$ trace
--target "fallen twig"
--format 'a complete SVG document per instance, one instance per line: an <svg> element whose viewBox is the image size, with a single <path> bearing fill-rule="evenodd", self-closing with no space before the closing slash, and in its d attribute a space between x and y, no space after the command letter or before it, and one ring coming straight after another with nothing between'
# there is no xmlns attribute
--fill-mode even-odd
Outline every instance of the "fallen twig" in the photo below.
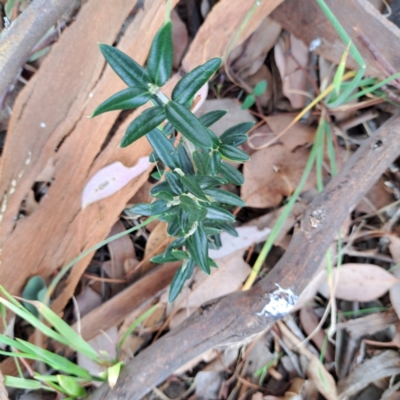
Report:
<svg viewBox="0 0 400 400"><path fill-rule="evenodd" d="M387 122L368 140L360 147L338 175L316 199L310 204L294 234L288 250L271 272L247 292L239 292L217 299L205 304L181 325L167 334L137 356L124 368L113 391L105 384L91 396L91 400L106 399L140 399L155 386L163 381L179 367L208 349L240 341L269 327L271 323L283 316L285 313L270 313L271 293L276 292L276 284L285 289L290 289L296 297L304 290L318 268L335 235L348 214L400 153L400 144L398 140L400 117L396 115Z"/></svg>
<svg viewBox="0 0 400 400"><path fill-rule="evenodd" d="M0 40L0 68L1 72L0 79L0 94L4 93L13 81L19 70L26 61L35 45L41 40L46 33L60 18L71 6L71 1L67 0L34 0L30 6L12 23L10 27L3 30Z"/></svg>

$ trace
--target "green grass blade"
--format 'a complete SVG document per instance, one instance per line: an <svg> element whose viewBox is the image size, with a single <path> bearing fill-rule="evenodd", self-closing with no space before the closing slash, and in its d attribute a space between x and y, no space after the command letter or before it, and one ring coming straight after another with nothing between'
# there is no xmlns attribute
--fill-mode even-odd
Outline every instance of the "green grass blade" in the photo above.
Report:
<svg viewBox="0 0 400 400"><path fill-rule="evenodd" d="M316 150L316 181L318 193L323 191L323 170L324 150L325 128L326 120L322 114L320 121L320 123L317 129L315 142Z"/></svg>
<svg viewBox="0 0 400 400"><path fill-rule="evenodd" d="M335 150L332 135L331 129L329 123L326 123L325 127L326 127L327 148L329 160L330 161L331 175L332 177L336 175L337 173L337 168Z"/></svg>
<svg viewBox="0 0 400 400"><path fill-rule="evenodd" d="M4 378L4 382L5 386L10 387L22 389L33 390L43 389L53 391L55 391L52 389L42 385L41 383L31 379L27 379L21 378L5 375Z"/></svg>
<svg viewBox="0 0 400 400"><path fill-rule="evenodd" d="M38 311L57 331L61 335L69 342L69 346L75 350L85 355L96 362L100 359L98 354L89 343L84 340L77 332L55 313L48 307L44 304L37 301L30 302L36 307Z"/></svg>
<svg viewBox="0 0 400 400"><path fill-rule="evenodd" d="M121 349L124 343L128 337L136 328L138 326L145 320L152 315L157 308L158 308L158 304L156 304L137 318L128 328L126 332L125 332L118 345L118 349Z"/></svg>

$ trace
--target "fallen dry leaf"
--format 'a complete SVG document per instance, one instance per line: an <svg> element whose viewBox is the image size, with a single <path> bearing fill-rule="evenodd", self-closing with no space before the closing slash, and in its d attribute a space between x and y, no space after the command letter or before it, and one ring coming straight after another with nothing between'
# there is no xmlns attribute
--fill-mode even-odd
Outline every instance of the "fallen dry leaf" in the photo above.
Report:
<svg viewBox="0 0 400 400"><path fill-rule="evenodd" d="M371 383L383 378L393 376L400 373L400 355L395 351L391 350L387 350L355 367L351 373L345 378L339 381L338 384L339 399L342 400L346 399L359 392Z"/></svg>
<svg viewBox="0 0 400 400"><path fill-rule="evenodd" d="M192 313L196 309L204 303L218 297L222 296L240 289L244 281L250 272L251 268L242 258L243 250L238 251L223 258L216 259L218 269L212 269L211 276L206 275L204 272L197 268L193 276L193 280L188 294L184 289L173 303L179 307L183 309L177 312L171 320L170 325L171 330L178 325Z"/></svg>
<svg viewBox="0 0 400 400"><path fill-rule="evenodd" d="M106 198L117 192L125 186L131 181L149 169L153 165L149 161L148 156L140 158L136 165L132 167L127 167L118 161L111 164L103 168L93 175L84 187L82 195L82 208L84 208L90 204Z"/></svg>
<svg viewBox="0 0 400 400"><path fill-rule="evenodd" d="M246 41L232 50L229 58L232 70L243 79L247 78L259 71L265 60L268 53L275 45L279 37L281 30L281 25L267 17Z"/></svg>
<svg viewBox="0 0 400 400"><path fill-rule="evenodd" d="M307 368L307 375L321 394L328 400L337 400L337 392L335 380L332 376L326 369L324 365L320 362L319 358L306 348L301 342L288 328L282 321L278 321L277 324L282 334L282 337L285 342L292 351L299 353L305 356L309 362Z"/></svg>
<svg viewBox="0 0 400 400"><path fill-rule="evenodd" d="M389 291L390 295L390 299L392 307L393 307L396 312L397 315L400 319L400 282L396 282L395 284L391 286Z"/></svg>
<svg viewBox="0 0 400 400"><path fill-rule="evenodd" d="M173 238L169 237L167 233L167 228L168 224L165 222L159 222L149 235L145 248L144 259L150 258L158 254L161 254L171 242L172 242ZM157 264L152 263L148 260L142 264L141 271L142 276Z"/></svg>
<svg viewBox="0 0 400 400"><path fill-rule="evenodd" d="M227 110L227 114L221 119L214 124L209 127L214 132L219 136L227 129L239 123L255 121L255 119L248 110L242 110L239 104L232 99L228 98L226 99L220 99L206 100L199 111L195 115L200 116L208 112L216 110Z"/></svg>
<svg viewBox="0 0 400 400"><path fill-rule="evenodd" d="M335 297L343 300L365 302L377 299L387 292L395 283L400 282L397 278L382 268L371 264L343 264L339 270L335 267L332 272L332 278L334 283L338 275L339 280L336 286ZM330 295L328 284L326 280L318 290L327 299Z"/></svg>
<svg viewBox="0 0 400 400"><path fill-rule="evenodd" d="M262 229L259 229L255 226L248 225L236 228L238 235L237 237L234 237L225 232L221 232L221 239L222 245L218 250L209 249L209 256L214 259L222 258L228 256L241 250L245 250L253 244L265 241L269 234L271 230L270 228L266 227Z"/></svg>
<svg viewBox="0 0 400 400"><path fill-rule="evenodd" d="M172 9L170 17L173 25L172 32L173 47L174 51L173 60L173 65L174 69L178 69L186 49L188 45L189 39L188 32L186 26L181 19L176 9Z"/></svg>
<svg viewBox="0 0 400 400"><path fill-rule="evenodd" d="M290 196L294 191L300 182L309 154L309 149L301 148L293 152L284 145L276 145L258 151L253 154L250 161L244 165L243 174L245 178L245 182L241 188L241 197L246 202L249 207L263 208L272 207L280 204L284 197ZM315 181L315 176L312 172L304 188L304 191L314 187Z"/></svg>
<svg viewBox="0 0 400 400"><path fill-rule="evenodd" d="M393 259L394 263L399 264L400 262L400 239L398 236L391 234L392 235L388 235L388 237L390 241L389 245L389 249Z"/></svg>
<svg viewBox="0 0 400 400"><path fill-rule="evenodd" d="M279 40L274 49L275 59L282 80L283 86L282 90L284 95L288 98L293 108L299 109L304 107L307 97L300 92L306 92L307 86L307 77L303 69L307 68L309 53L309 49L302 41L292 34L288 36L283 35Z"/></svg>

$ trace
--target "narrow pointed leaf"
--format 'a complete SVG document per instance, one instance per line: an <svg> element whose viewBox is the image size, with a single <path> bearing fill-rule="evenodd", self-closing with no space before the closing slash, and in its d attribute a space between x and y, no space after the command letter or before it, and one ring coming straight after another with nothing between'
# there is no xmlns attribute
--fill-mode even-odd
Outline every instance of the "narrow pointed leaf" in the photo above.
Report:
<svg viewBox="0 0 400 400"><path fill-rule="evenodd" d="M222 159L220 153L219 155L218 151L213 151L211 154L211 156L209 162L209 168L211 172L213 175L217 175L219 172L220 167Z"/></svg>
<svg viewBox="0 0 400 400"><path fill-rule="evenodd" d="M244 178L240 171L239 171L234 167L229 164L222 162L220 168L220 172L228 181L229 182L239 186L243 185L244 181Z"/></svg>
<svg viewBox="0 0 400 400"><path fill-rule="evenodd" d="M254 126L254 122L245 122L236 125L226 130L220 137L220 139L223 143L228 144L234 144L229 142L232 140L236 140L237 139L230 139L231 137L234 138L236 137L236 135L240 134L244 135L245 134Z"/></svg>
<svg viewBox="0 0 400 400"><path fill-rule="evenodd" d="M178 168L178 158L175 152L175 148L171 143L159 129L155 128L146 135L146 137L152 147L160 160L167 166L172 169Z"/></svg>
<svg viewBox="0 0 400 400"><path fill-rule="evenodd" d="M199 185L201 189L206 189L218 186L225 184L229 182L228 180L221 177L201 176L195 176L196 181Z"/></svg>
<svg viewBox="0 0 400 400"><path fill-rule="evenodd" d="M176 214L171 220L168 225L167 232L169 236L174 237L179 235L181 231L181 226L179 216L179 214Z"/></svg>
<svg viewBox="0 0 400 400"><path fill-rule="evenodd" d="M180 177L180 181L183 185L186 190L187 190L199 199L203 200L208 202L208 200L197 182L191 177L185 175Z"/></svg>
<svg viewBox="0 0 400 400"><path fill-rule="evenodd" d="M256 97L252 94L248 94L245 98L241 106L242 111L243 110L246 110L253 106L256 100Z"/></svg>
<svg viewBox="0 0 400 400"><path fill-rule="evenodd" d="M148 59L147 64L148 73L153 83L160 87L164 85L170 76L172 71L173 55L172 32L172 23L169 21L162 26L155 36L153 40Z"/></svg>
<svg viewBox="0 0 400 400"><path fill-rule="evenodd" d="M150 194L154 197L157 197L157 194L162 191L170 193L173 197L174 194L168 182L164 181L156 185L150 190Z"/></svg>
<svg viewBox="0 0 400 400"><path fill-rule="evenodd" d="M200 225L197 230L186 240L188 251L198 267L203 270L206 274L210 275L210 267L208 261L208 246L207 237L202 227Z"/></svg>
<svg viewBox="0 0 400 400"><path fill-rule="evenodd" d="M172 172L167 172L165 175L167 181L174 195L180 195L183 191L183 187L179 179L179 177L176 173Z"/></svg>
<svg viewBox="0 0 400 400"><path fill-rule="evenodd" d="M126 147L146 134L154 129L166 119L165 108L157 106L147 109L140 115L129 125L127 130L121 142L120 147Z"/></svg>
<svg viewBox="0 0 400 400"><path fill-rule="evenodd" d="M159 191L153 196L159 199L169 201L173 201L174 197L172 194L166 191Z"/></svg>
<svg viewBox="0 0 400 400"><path fill-rule="evenodd" d="M199 151L195 151L192 155L195 166L197 170L200 175L208 176L210 175L209 171L210 161L210 156L208 153L204 153Z"/></svg>
<svg viewBox="0 0 400 400"><path fill-rule="evenodd" d="M183 77L178 83L175 87L172 93L172 99L180 104L185 105L192 99L196 93L211 77L219 68L221 64L222 58L214 58L203 64L197 67Z"/></svg>
<svg viewBox="0 0 400 400"><path fill-rule="evenodd" d="M97 107L91 116L94 117L101 114L109 111L120 110L124 110L133 109L139 107L149 101L152 96L148 90L141 88L131 87L117 93L106 100Z"/></svg>
<svg viewBox="0 0 400 400"><path fill-rule="evenodd" d="M224 203L230 205L242 207L246 207L246 204L241 198L230 192L223 190L214 188L212 189L208 189L204 191L204 193L212 197L218 202Z"/></svg>
<svg viewBox="0 0 400 400"><path fill-rule="evenodd" d="M177 150L179 159L180 167L185 174L190 175L194 175L194 173L193 166L187 153L185 149L181 143L179 143Z"/></svg>
<svg viewBox="0 0 400 400"><path fill-rule="evenodd" d="M189 259L187 263L181 266L176 273L171 284L169 293L169 297L168 301L170 302L174 301L182 289L184 284L186 280L190 278L193 273L194 263L193 259Z"/></svg>
<svg viewBox="0 0 400 400"><path fill-rule="evenodd" d="M112 46L104 44L100 44L100 49L103 55L108 63L117 74L128 86L135 87L139 87L143 88L148 89L148 84L150 83L150 79L146 70L135 61L125 54L116 48Z"/></svg>
<svg viewBox="0 0 400 400"><path fill-rule="evenodd" d="M233 161L242 162L248 161L250 158L248 154L241 150L233 146L224 144L220 146L218 150L222 157Z"/></svg>
<svg viewBox="0 0 400 400"><path fill-rule="evenodd" d="M144 216L149 216L153 215L152 212L153 212L150 204L142 203L140 203L135 205L128 210L132 213L133 213Z"/></svg>
<svg viewBox="0 0 400 400"><path fill-rule="evenodd" d="M223 117L227 112L226 110L216 110L206 113L199 117L199 120L204 126L209 127Z"/></svg>
<svg viewBox="0 0 400 400"><path fill-rule="evenodd" d="M8 387L11 387L21 389L36 390L42 388L42 384L39 382L31 379L27 379L5 375L4 378L4 385Z"/></svg>
<svg viewBox="0 0 400 400"><path fill-rule="evenodd" d="M246 134L234 133L229 136L224 138L224 140L222 140L223 143L227 145L231 145L236 147L244 143L248 140L248 136Z"/></svg>
<svg viewBox="0 0 400 400"><path fill-rule="evenodd" d="M166 106L166 112L168 120L171 122L178 131L193 143L198 146L205 148L212 148L212 142L207 130L193 114L185 107L173 101L169 101Z"/></svg>
<svg viewBox="0 0 400 400"><path fill-rule="evenodd" d="M207 209L207 213L206 218L214 221L229 222L235 222L235 218L231 213L224 209L220 207L212 205L206 207Z"/></svg>
<svg viewBox="0 0 400 400"><path fill-rule="evenodd" d="M150 206L152 213L152 215L157 215L162 214L167 211L169 210L170 206L169 206L167 201L163 200L158 200L154 202L150 205Z"/></svg>

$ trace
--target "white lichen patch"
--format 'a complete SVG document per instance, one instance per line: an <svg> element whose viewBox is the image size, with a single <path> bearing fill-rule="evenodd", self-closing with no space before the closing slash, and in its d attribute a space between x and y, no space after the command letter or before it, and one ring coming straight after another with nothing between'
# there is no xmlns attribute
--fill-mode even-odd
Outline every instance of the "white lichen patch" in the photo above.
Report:
<svg viewBox="0 0 400 400"><path fill-rule="evenodd" d="M310 43L309 47L309 51L314 51L320 46L322 42L321 38L317 38L315 39Z"/></svg>
<svg viewBox="0 0 400 400"><path fill-rule="evenodd" d="M278 284L275 285L279 288L273 292L269 294L269 301L259 313L257 313L258 316L273 317L281 317L289 313L292 309L298 300L298 296L294 294L291 289L284 289Z"/></svg>

